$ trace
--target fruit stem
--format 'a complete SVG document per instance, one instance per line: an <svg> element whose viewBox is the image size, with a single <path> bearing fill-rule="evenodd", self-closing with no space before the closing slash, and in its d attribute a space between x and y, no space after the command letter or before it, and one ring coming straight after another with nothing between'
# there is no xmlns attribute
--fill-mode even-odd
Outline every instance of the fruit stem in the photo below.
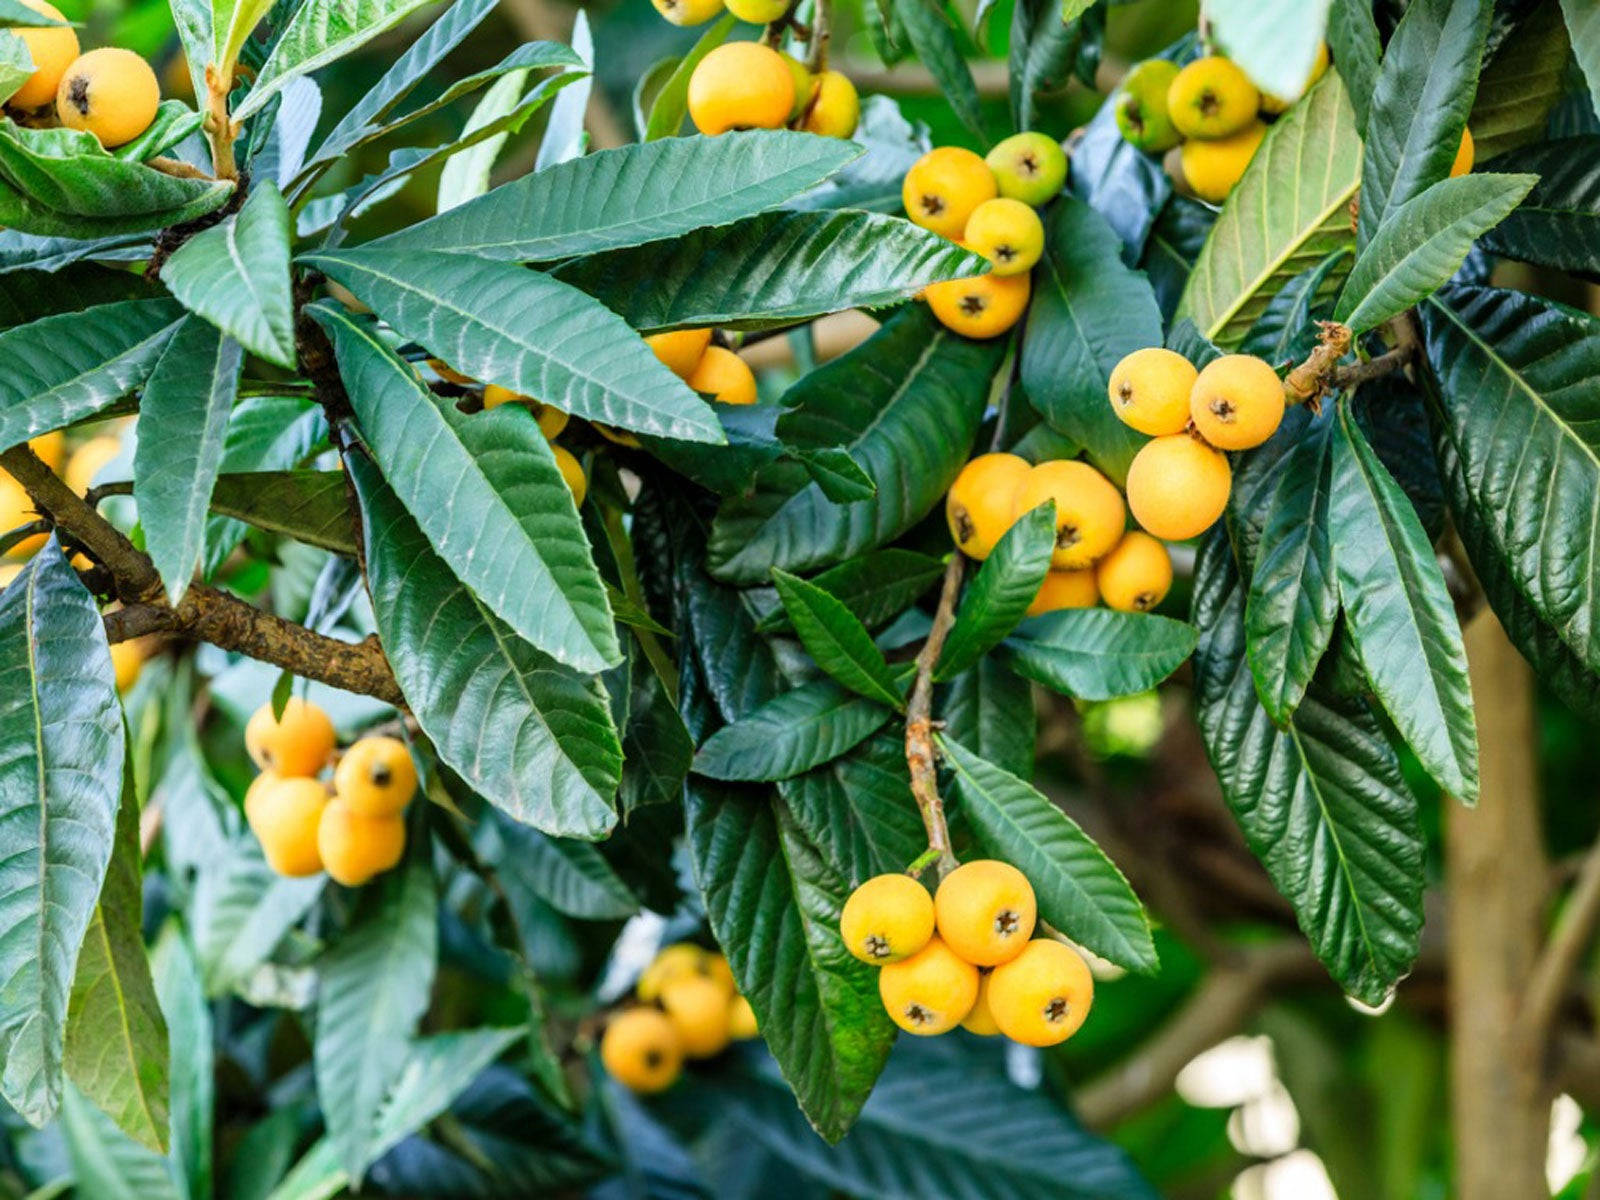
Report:
<svg viewBox="0 0 1600 1200"><path fill-rule="evenodd" d="M906 753L910 774L911 789L927 834L928 852L938 864L938 873L941 878L957 865L937 784L937 771L933 741L932 700L934 671L953 621L964 570L964 560L960 552L953 552L945 573L941 593L929 633L916 659L916 674L907 709L906 730Z"/></svg>
<svg viewBox="0 0 1600 1200"><path fill-rule="evenodd" d="M203 127L211 150L214 176L218 179L235 179L239 176L232 146L240 131L239 124L231 119L228 109L228 94L232 84L231 72L226 76L213 64L206 64L205 79L207 86L207 109Z"/></svg>
<svg viewBox="0 0 1600 1200"><path fill-rule="evenodd" d="M827 69L828 47L830 36L830 14L831 0L816 0L812 16L807 63L807 69L815 75Z"/></svg>

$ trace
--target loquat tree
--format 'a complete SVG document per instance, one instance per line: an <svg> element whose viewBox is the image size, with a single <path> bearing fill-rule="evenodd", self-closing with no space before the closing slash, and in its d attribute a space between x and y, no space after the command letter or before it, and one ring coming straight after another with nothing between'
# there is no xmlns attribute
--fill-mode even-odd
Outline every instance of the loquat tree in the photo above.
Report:
<svg viewBox="0 0 1600 1200"><path fill-rule="evenodd" d="M1182 1067L1292 994L1324 1041L1363 1046L1366 1095L1402 1045L1431 1089L1450 1030L1454 1128L1401 1158L1395 1129L1426 1126L1445 1092L1358 1134L1298 1091L1310 1144L1343 1196L1545 1196L1552 1099L1600 1105L1599 1007L1585 971L1600 909L1599 819L1540 803L1534 676L1551 729L1600 722L1600 316L1600 14L1582 0L1208 0L1202 7L1093 0L628 0L576 14L529 0L143 0L122 12L0 0L0 552L0 1197L640 1196L1212 1196L1244 1163L1171 1092ZM1279 1019L1279 1046L1311 1046L1305 1026Z"/></svg>

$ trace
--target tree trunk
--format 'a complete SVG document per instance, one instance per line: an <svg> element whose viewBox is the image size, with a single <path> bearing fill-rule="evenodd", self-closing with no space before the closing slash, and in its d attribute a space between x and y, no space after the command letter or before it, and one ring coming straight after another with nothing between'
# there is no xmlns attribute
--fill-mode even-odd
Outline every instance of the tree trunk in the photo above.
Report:
<svg viewBox="0 0 1600 1200"><path fill-rule="evenodd" d="M1458 1200L1528 1200L1549 1195L1545 1173L1551 1098L1542 1078L1540 1057L1511 1036L1515 1016L1542 938L1548 883L1538 789L1534 692L1530 668L1511 645L1493 614L1486 609L1466 629L1466 642L1479 731L1482 782L1480 803L1474 810L1446 800L1446 824L1453 1119Z"/></svg>

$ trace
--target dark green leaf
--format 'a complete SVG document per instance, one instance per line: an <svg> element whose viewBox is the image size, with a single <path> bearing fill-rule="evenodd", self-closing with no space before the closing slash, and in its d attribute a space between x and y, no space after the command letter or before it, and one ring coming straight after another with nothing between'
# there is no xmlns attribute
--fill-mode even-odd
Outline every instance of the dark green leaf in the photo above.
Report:
<svg viewBox="0 0 1600 1200"><path fill-rule="evenodd" d="M1144 438L1117 419L1106 395L1111 371L1128 352L1161 343L1161 315L1151 288L1141 274L1125 266L1117 237L1097 213L1072 196L1058 198L1047 215L1046 252L1034 274L1037 282L1023 343L1021 377L1030 400L1050 424L1085 447L1100 467L1120 482Z"/></svg>
<svg viewBox="0 0 1600 1200"><path fill-rule="evenodd" d="M1490 0L1419 0L1408 6L1386 48L1372 96L1361 176L1359 243L1363 248L1402 205L1448 176L1472 108L1492 7Z"/></svg>
<svg viewBox="0 0 1600 1200"><path fill-rule="evenodd" d="M882 727L892 714L884 705L854 695L829 682L818 681L787 691L716 732L702 744L693 762L693 771L709 778L732 781L766 781L787 779L827 762L850 750Z"/></svg>
<svg viewBox="0 0 1600 1200"><path fill-rule="evenodd" d="M256 838L245 833L226 846L223 856L201 864L189 912L196 954L208 998L226 993L269 956L318 899L326 881L322 875L306 878L280 877L267 865Z"/></svg>
<svg viewBox="0 0 1600 1200"><path fill-rule="evenodd" d="M344 472L303 470L253 472L218 475L211 497L212 512L340 554L354 555L356 549L353 524Z"/></svg>
<svg viewBox="0 0 1600 1200"><path fill-rule="evenodd" d="M869 475L852 459L847 451L836 447L795 450L794 454L829 500L842 504L873 499L876 494L876 486Z"/></svg>
<svg viewBox="0 0 1600 1200"><path fill-rule="evenodd" d="M1581 0L1561 0L1561 7L1570 35L1573 50L1588 82L1592 102L1596 110L1600 112L1600 15L1592 5L1581 3Z"/></svg>
<svg viewBox="0 0 1600 1200"><path fill-rule="evenodd" d="M0 876L0 1094L27 1121L42 1127L55 1111L62 1096L64 1037L75 971L112 854L115 819L123 784L124 731L106 639L97 605L52 537L0 596L0 737L10 749L0 765L0 823L9 830Z"/></svg>
<svg viewBox="0 0 1600 1200"><path fill-rule="evenodd" d="M220 482L230 475L275 470L286 470L304 461L316 446L327 438L327 424L321 407L312 400L293 397L254 396L239 401L230 417L218 485L225 491L227 485ZM245 536L248 526L232 518L216 517L207 525L205 572L208 578L217 572ZM236 507L249 506L249 498L237 495L233 497ZM261 520L269 519L269 514L262 513ZM214 485L213 503L218 494Z"/></svg>
<svg viewBox="0 0 1600 1200"><path fill-rule="evenodd" d="M577 675L516 637L469 589L456 580L366 458L353 454L347 461L361 499L374 619L401 688L424 732L432 739L440 757L479 793L510 816L553 835L598 840L616 821L611 804L621 773L621 749L604 693L595 681Z"/></svg>
<svg viewBox="0 0 1600 1200"><path fill-rule="evenodd" d="M976 85L957 36L957 26L943 0L892 0L894 14L917 56L932 75L938 88L958 118L979 141L986 141Z"/></svg>
<svg viewBox="0 0 1600 1200"><path fill-rule="evenodd" d="M945 565L935 558L909 550L888 548L847 560L812 577L810 582L832 594L869 629L877 628L901 613L940 578ZM756 631L764 633L788 632L793 628L782 609L775 609L756 624Z"/></svg>
<svg viewBox="0 0 1600 1200"><path fill-rule="evenodd" d="M950 683L936 712L945 722L946 735L993 763L1024 780L1033 777L1036 727L1032 685L1000 664L994 655L986 656Z"/></svg>
<svg viewBox="0 0 1600 1200"><path fill-rule="evenodd" d="M1495 50L1478 78L1477 91L1468 124L1473 136L1477 162L1484 162L1516 148L1543 141L1552 134L1547 130L1552 112L1568 94L1568 65L1571 59L1568 31L1558 0L1541 0L1521 19Z"/></svg>
<svg viewBox="0 0 1600 1200"><path fill-rule="evenodd" d="M1337 71L1342 77L1356 117L1358 131L1365 137L1369 116L1369 109L1380 69L1382 46L1371 3L1367 0L1334 0L1329 13L1328 39Z"/></svg>
<svg viewBox="0 0 1600 1200"><path fill-rule="evenodd" d="M388 482L408 508L438 554L487 607L522 638L559 661L580 670L594 671L620 661L613 619L569 490L531 413L516 404L469 416L425 387L411 367L396 356L366 327L331 306L317 305L313 313L331 335L358 426Z"/></svg>
<svg viewBox="0 0 1600 1200"><path fill-rule="evenodd" d="M95 263L84 262L67 265L51 273L42 270L22 269L0 274L0 329L12 329L46 317L69 312L77 312L100 305L148 297L151 289L139 274Z"/></svg>
<svg viewBox="0 0 1600 1200"><path fill-rule="evenodd" d="M109 1200L181 1200L182 1195L173 1177L169 1159L129 1139L109 1118L70 1084L63 1098L60 1120L77 1192Z"/></svg>
<svg viewBox="0 0 1600 1200"><path fill-rule="evenodd" d="M801 641L817 666L851 691L895 709L903 709L903 691L881 650L875 645L869 632L841 601L821 587L775 568L772 575L781 601Z"/></svg>
<svg viewBox="0 0 1600 1200"><path fill-rule="evenodd" d="M1174 196L1167 202L1144 244L1144 255L1139 264L1146 274L1155 293L1165 321L1172 321L1192 269L1217 218L1217 213L1202 202L1182 196Z"/></svg>
<svg viewBox="0 0 1600 1200"><path fill-rule="evenodd" d="M1169 203L1173 185L1157 158L1131 145L1123 137L1115 119L1115 103L1108 99L1085 128L1083 135L1072 147L1070 157L1072 193L1095 209L1116 232L1122 243L1122 260L1130 265L1140 262L1156 225L1193 212L1209 226L1212 210L1196 201ZM1193 258L1191 253L1184 263L1184 274Z"/></svg>
<svg viewBox="0 0 1600 1200"><path fill-rule="evenodd" d="M208 507L223 455L228 420L236 397L244 357L240 344L197 317L186 317L168 342L142 393L139 422L146 435L138 440L134 462L134 493L149 553L172 604L178 604L203 557Z"/></svg>
<svg viewBox="0 0 1600 1200"><path fill-rule="evenodd" d="M192 950L176 922L168 922L152 951L150 966L169 1034L171 1090L171 1158L186 1184L189 1197L211 1195L213 1174L214 1057L212 1020Z"/></svg>
<svg viewBox="0 0 1600 1200"><path fill-rule="evenodd" d="M498 868L502 874L517 875L525 886L559 913L584 920L623 920L635 914L640 908L638 900L591 843L547 836L535 829L511 821L502 815L492 825L504 849Z"/></svg>
<svg viewBox="0 0 1600 1200"><path fill-rule="evenodd" d="M1032 603L1049 570L1055 546L1055 502L1048 501L1020 517L1000 539L966 591L933 675L937 681L946 681L963 672L1013 631Z"/></svg>
<svg viewBox="0 0 1600 1200"><path fill-rule="evenodd" d="M1274 364L1300 363L1309 355L1319 339L1317 320L1331 318L1334 295L1328 285L1337 282L1335 272L1342 272L1348 252L1340 249L1289 282L1272 298L1239 346L1239 352L1254 355Z"/></svg>
<svg viewBox="0 0 1600 1200"><path fill-rule="evenodd" d="M1157 959L1145 910L1120 871L1074 821L1030 785L950 739L941 737L938 743L953 770L962 812L983 851L1022 869L1037 893L1040 918L1093 952L1124 968L1147 973L1155 970Z"/></svg>
<svg viewBox="0 0 1600 1200"><path fill-rule="evenodd" d="M1539 179L1521 205L1483 237L1482 245L1492 253L1578 273L1600 274L1600 136L1556 140L1516 151L1494 163L1498 169L1526 171Z"/></svg>
<svg viewBox="0 0 1600 1200"><path fill-rule="evenodd" d="M886 731L828 764L779 783L779 791L791 816L823 859L851 887L875 875L901 871L926 848L926 835L911 795L904 740Z"/></svg>
<svg viewBox="0 0 1600 1200"><path fill-rule="evenodd" d="M1083 31L1080 19L1064 15L1062 0L1018 0L1012 14L1008 68L1011 114L1016 129L1029 130L1038 125L1037 101L1039 94L1057 89L1068 80L1083 43Z"/></svg>
<svg viewBox="0 0 1600 1200"><path fill-rule="evenodd" d="M1135 614L1106 609L1075 609L1051 613L1026 620L1003 644L1003 659L1018 674L1080 700L1102 700L1147 691L1172 673L1195 648L1195 632L1188 624L1151 614Z"/></svg>

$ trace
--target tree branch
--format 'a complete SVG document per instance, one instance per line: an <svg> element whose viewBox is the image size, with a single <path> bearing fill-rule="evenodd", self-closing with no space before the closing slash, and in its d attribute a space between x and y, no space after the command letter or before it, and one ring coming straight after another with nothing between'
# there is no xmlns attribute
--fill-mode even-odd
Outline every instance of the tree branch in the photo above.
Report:
<svg viewBox="0 0 1600 1200"><path fill-rule="evenodd" d="M906 755L909 767L911 788L926 830L929 850L937 853L938 871L941 877L956 865L942 803L937 786L937 771L932 738L932 705L933 673L954 618L955 606L964 570L964 560L959 551L953 551L945 575L933 622L926 640L916 659L916 674L908 705L906 723Z"/></svg>
<svg viewBox="0 0 1600 1200"><path fill-rule="evenodd" d="M1600 923L1600 839L1587 853L1560 920L1534 964L1523 998L1518 1019L1520 1035L1531 1052L1542 1054L1549 1044L1556 1016L1571 980Z"/></svg>

